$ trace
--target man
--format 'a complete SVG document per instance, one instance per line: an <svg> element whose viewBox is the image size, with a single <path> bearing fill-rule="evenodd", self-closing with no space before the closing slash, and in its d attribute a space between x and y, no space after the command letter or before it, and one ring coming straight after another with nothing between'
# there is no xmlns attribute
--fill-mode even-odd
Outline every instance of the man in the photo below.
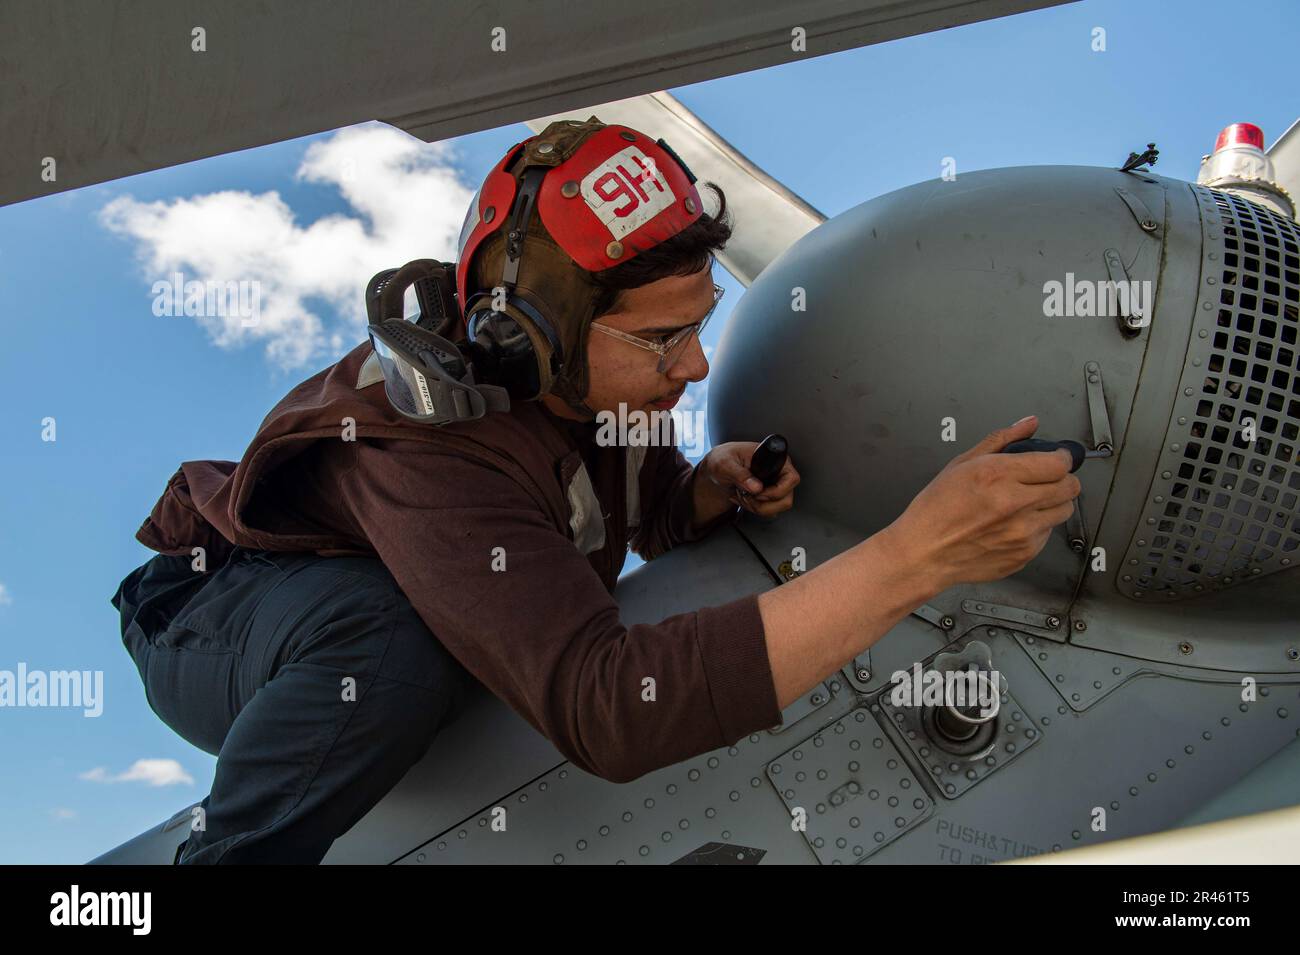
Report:
<svg viewBox="0 0 1300 955"><path fill-rule="evenodd" d="M950 463L892 526L781 588L648 625L623 626L612 595L629 546L647 560L735 520L741 508L769 517L791 507L799 475L791 462L767 490L747 470L755 442L719 444L693 469L675 447L612 445L598 439L597 413L663 412L709 371L697 334L717 303L711 257L730 237L724 196L716 216L705 215L693 177L661 140L592 119L558 123L511 149L489 175L468 211L451 298L446 267L426 260L372 283L372 341L294 389L267 417L241 461L184 463L137 537L161 554L123 580L114 602L151 706L179 735L218 757L215 779L180 862L315 862L417 761L478 679L536 727L577 767L614 781L630 780L780 722L780 710L878 639L916 606L955 583L1000 578L1028 563L1070 511L1079 487L1064 453L1001 455L992 453L1035 430L1032 418L997 433ZM414 275L422 285L420 322L404 322L394 304ZM653 706L641 697L645 678L656 680Z"/></svg>

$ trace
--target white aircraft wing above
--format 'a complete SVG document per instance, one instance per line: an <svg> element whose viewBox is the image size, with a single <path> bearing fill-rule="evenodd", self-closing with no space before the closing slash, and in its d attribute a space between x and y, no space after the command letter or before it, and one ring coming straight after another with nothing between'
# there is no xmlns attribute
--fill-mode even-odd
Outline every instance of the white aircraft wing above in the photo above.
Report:
<svg viewBox="0 0 1300 955"><path fill-rule="evenodd" d="M1054 5L1066 0L729 0L611 4L596 0L504 0L498 3L413 3L408 0L337 0L333 2L232 0L215 5L207 0L0 3L0 144L0 205L379 118L430 141L787 62ZM806 36L806 50L795 50L795 30Z"/></svg>

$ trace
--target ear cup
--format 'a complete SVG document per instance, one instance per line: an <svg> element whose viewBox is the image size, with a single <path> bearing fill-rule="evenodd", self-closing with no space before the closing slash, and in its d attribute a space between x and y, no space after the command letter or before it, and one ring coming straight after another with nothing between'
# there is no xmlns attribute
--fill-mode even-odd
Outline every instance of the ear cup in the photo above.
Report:
<svg viewBox="0 0 1300 955"><path fill-rule="evenodd" d="M548 393L563 368L563 348L553 325L540 310L520 295L507 294L504 311L495 310L490 303L491 293L483 292L471 298L466 311L466 332L469 347L482 380L506 388L511 397L520 400L532 400Z"/></svg>
<svg viewBox="0 0 1300 955"><path fill-rule="evenodd" d="M507 313L483 308L470 316L467 330L476 367L480 370L482 380L506 388L512 399L527 400L540 396L542 387L536 351L532 339L518 321Z"/></svg>

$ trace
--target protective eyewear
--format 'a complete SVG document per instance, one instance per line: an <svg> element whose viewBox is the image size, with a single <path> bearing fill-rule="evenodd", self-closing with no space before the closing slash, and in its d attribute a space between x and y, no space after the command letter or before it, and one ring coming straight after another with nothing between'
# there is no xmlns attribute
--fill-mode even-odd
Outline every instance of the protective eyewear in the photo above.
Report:
<svg viewBox="0 0 1300 955"><path fill-rule="evenodd" d="M676 332L667 341L661 342L652 341L594 322L591 327L606 334L658 354L659 360L657 371L662 374L669 370L686 351L690 338L701 334L718 305L725 292L724 287L714 284L714 296L713 305L701 320Z"/></svg>

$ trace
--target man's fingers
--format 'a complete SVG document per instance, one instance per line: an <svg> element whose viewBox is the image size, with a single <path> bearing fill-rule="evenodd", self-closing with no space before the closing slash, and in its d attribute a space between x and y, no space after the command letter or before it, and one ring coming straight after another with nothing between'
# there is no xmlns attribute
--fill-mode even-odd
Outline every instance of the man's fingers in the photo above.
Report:
<svg viewBox="0 0 1300 955"><path fill-rule="evenodd" d="M956 458L957 462L981 455L999 452L1010 443L1030 437L1037 430L1038 420L1035 415L1030 415L1009 426L992 432L971 448Z"/></svg>
<svg viewBox="0 0 1300 955"><path fill-rule="evenodd" d="M752 496L748 498L747 510L759 517L771 517L790 509L792 505L792 499L788 497L773 501L757 501Z"/></svg>
<svg viewBox="0 0 1300 955"><path fill-rule="evenodd" d="M1073 502L1078 496L1081 490L1081 484L1076 476L1068 474L1056 482L1033 485L1026 488L1032 494L1030 506L1040 510L1048 509L1065 504L1073 506Z"/></svg>
<svg viewBox="0 0 1300 955"><path fill-rule="evenodd" d="M725 455L715 462L713 480L725 487L729 486L752 491L762 489L753 475L737 455Z"/></svg>
<svg viewBox="0 0 1300 955"><path fill-rule="evenodd" d="M1075 475L1067 473L1056 481L1022 485L1016 491L1013 499L1019 509L1040 510L1049 509L1064 504L1071 504L1081 491L1081 483Z"/></svg>
<svg viewBox="0 0 1300 955"><path fill-rule="evenodd" d="M778 500L789 494L800 481L800 477L797 471L787 458L777 481L772 485L764 489L760 492L752 495L756 500L765 502Z"/></svg>
<svg viewBox="0 0 1300 955"><path fill-rule="evenodd" d="M1028 485L1054 483L1069 473L1074 461L1069 452L1063 448L1048 452L1025 452L1002 455L1006 468L1020 483Z"/></svg>
<svg viewBox="0 0 1300 955"><path fill-rule="evenodd" d="M1074 505L1072 501L1066 503L1058 504L1049 508L1040 509L1038 512L1042 519L1050 523L1050 526L1054 527L1070 519L1074 511Z"/></svg>

